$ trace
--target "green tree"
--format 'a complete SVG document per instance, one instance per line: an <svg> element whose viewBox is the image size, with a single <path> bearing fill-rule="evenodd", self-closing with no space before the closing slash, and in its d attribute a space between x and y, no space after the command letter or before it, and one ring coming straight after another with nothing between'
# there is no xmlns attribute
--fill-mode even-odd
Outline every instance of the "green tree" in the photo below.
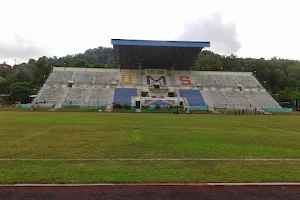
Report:
<svg viewBox="0 0 300 200"><path fill-rule="evenodd" d="M43 84L51 71L51 66L49 66L48 62L48 58L44 56L44 57L39 58L37 62L36 61L36 66L37 67L33 68L33 81L32 81L34 85L38 87L39 86Z"/></svg>
<svg viewBox="0 0 300 200"><path fill-rule="evenodd" d="M33 90L33 85L27 82L17 82L13 84L9 87L10 93L10 99L14 101L19 101L23 103L27 103L28 102L28 98L31 94Z"/></svg>
<svg viewBox="0 0 300 200"><path fill-rule="evenodd" d="M300 80L300 64L298 63L291 65L288 67L287 67L286 71L288 75L297 79Z"/></svg>
<svg viewBox="0 0 300 200"><path fill-rule="evenodd" d="M88 66L88 64L86 60L82 59L75 59L74 62L74 67L81 68L89 67Z"/></svg>
<svg viewBox="0 0 300 200"><path fill-rule="evenodd" d="M0 76L0 85L4 83L6 81L5 78L4 78Z"/></svg>

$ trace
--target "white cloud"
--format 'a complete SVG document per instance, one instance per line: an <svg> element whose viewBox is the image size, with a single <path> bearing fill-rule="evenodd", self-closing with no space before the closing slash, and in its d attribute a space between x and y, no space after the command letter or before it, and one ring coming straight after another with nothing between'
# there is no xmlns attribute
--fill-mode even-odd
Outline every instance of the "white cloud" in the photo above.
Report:
<svg viewBox="0 0 300 200"><path fill-rule="evenodd" d="M211 49L224 53L234 53L246 57L269 57L276 56L300 59L297 48L300 43L299 37L300 33L297 21L300 17L297 0L287 0L283 2L278 0L271 1L251 0L230 0L226 1L218 0L187 0L183 1L177 0L154 0L150 1L142 0L112 0L108 1L90 0L25 0L0 0L1 11L0 16L1 29L0 34L0 41L2 45L0 62L4 60L8 62L14 57L18 60L27 59L28 56L38 56L44 54L62 56L82 52L87 49L99 46L111 46L110 38L145 39L175 40L186 30L184 37L199 40L211 40ZM13 39L15 35L21 38L21 41ZM243 47L239 50L239 40ZM188 32L186 28L196 31ZM220 15L212 15L212 13L220 13ZM21 47L21 53L17 51ZM219 33L228 33L223 35Z"/></svg>
<svg viewBox="0 0 300 200"><path fill-rule="evenodd" d="M201 18L191 23L185 25L184 32L179 38L180 40L195 41L211 41L211 46L210 50L217 53L226 54L232 54L237 52L241 48L241 44L239 40L238 41L238 36L235 24L231 23L227 23L222 20L222 15L219 13L214 13L205 18Z"/></svg>
<svg viewBox="0 0 300 200"><path fill-rule="evenodd" d="M13 39L4 42L0 42L0 59L8 59L9 65L10 64L11 64L9 61L11 61L15 59L19 62L27 61L28 59L32 58L36 58L44 55L48 55L49 57L49 53L47 52L47 48L41 47L36 46L32 41L22 38L18 36L14 36Z"/></svg>

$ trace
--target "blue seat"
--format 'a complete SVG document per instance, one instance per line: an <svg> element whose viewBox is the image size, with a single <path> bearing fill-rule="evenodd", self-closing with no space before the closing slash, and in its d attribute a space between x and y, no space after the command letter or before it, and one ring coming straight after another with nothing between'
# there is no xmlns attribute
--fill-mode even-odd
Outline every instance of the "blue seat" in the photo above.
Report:
<svg viewBox="0 0 300 200"><path fill-rule="evenodd" d="M186 98L188 102L189 106L206 106L206 104L202 96L202 95L199 90L186 90L180 89L179 92L181 97L186 97Z"/></svg>
<svg viewBox="0 0 300 200"><path fill-rule="evenodd" d="M133 96L137 96L137 89L135 88L116 88L115 91L114 99L114 103L119 104L124 104L131 105L131 97Z"/></svg>

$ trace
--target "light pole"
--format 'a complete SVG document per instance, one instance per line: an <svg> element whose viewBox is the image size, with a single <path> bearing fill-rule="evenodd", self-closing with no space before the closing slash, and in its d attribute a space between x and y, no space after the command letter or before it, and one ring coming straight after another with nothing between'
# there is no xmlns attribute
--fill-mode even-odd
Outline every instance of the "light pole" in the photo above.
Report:
<svg viewBox="0 0 300 200"><path fill-rule="evenodd" d="M264 88L267 89L265 87L266 81L264 79L263 84L264 82Z"/></svg>
<svg viewBox="0 0 300 200"><path fill-rule="evenodd" d="M256 70L254 72L255 74L255 78L256 76Z"/></svg>

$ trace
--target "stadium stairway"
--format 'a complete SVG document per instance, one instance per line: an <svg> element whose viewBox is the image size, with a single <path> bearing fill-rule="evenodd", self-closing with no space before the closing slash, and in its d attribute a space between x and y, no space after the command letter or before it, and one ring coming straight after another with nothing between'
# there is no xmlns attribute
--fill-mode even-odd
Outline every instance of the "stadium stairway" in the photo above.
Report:
<svg viewBox="0 0 300 200"><path fill-rule="evenodd" d="M172 87L173 85L173 88L176 84L176 81L175 74L171 74L170 77L170 83Z"/></svg>
<svg viewBox="0 0 300 200"><path fill-rule="evenodd" d="M32 102L32 104L37 103L38 103L38 101L45 89L45 85L43 85L39 91L37 95Z"/></svg>
<svg viewBox="0 0 300 200"><path fill-rule="evenodd" d="M88 104L89 103L92 91L92 89L91 87L88 91L87 95L85 99L85 103Z"/></svg>
<svg viewBox="0 0 300 200"><path fill-rule="evenodd" d="M77 72L75 71L72 76L71 79L73 81L74 81L77 74Z"/></svg>
<svg viewBox="0 0 300 200"><path fill-rule="evenodd" d="M108 104L106 109L104 110L107 112L112 112L113 108L113 105L112 104Z"/></svg>
<svg viewBox="0 0 300 200"><path fill-rule="evenodd" d="M68 94L69 90L69 88L65 88L65 91L60 100L55 106L55 108L61 108L62 104L63 103L65 99Z"/></svg>

